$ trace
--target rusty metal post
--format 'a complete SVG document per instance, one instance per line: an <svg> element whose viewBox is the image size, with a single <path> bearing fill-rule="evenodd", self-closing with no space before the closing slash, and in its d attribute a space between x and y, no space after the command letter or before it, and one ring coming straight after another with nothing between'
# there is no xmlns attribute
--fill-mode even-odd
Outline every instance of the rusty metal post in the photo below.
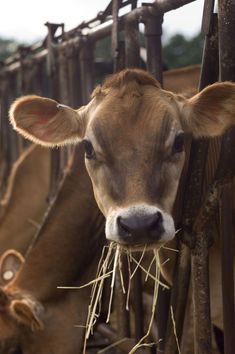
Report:
<svg viewBox="0 0 235 354"><path fill-rule="evenodd" d="M151 15L149 12L148 15L141 18L141 20L145 25L145 32L147 55L147 69L162 85L162 48L161 41L162 29L163 15L160 11L157 15ZM159 353L164 350L168 314L170 298L170 292L164 291L162 287L160 287L159 290L157 302L157 324L159 337L163 340L159 342L157 349Z"/></svg>
<svg viewBox="0 0 235 354"><path fill-rule="evenodd" d="M61 103L66 104L64 105L69 105L69 84L68 79L69 81L68 72L67 52L67 48L66 44L62 43L58 46L57 50L58 52L58 67L59 73L58 71L59 79L59 94Z"/></svg>
<svg viewBox="0 0 235 354"><path fill-rule="evenodd" d="M125 46L123 41L120 41L119 34L120 26L118 15L121 2L120 0L112 0L112 12L113 22L111 38L112 44L112 55L114 63L113 68L115 73L125 67ZM126 294L123 294L121 282L121 278L118 272L116 276L115 289L115 300L117 304L116 310L117 312L118 325L117 328L117 334L118 338L127 338L131 336L130 329L130 325L129 312L126 308L126 303L127 299ZM121 254L122 271L125 289L128 289L128 279L129 275L126 254ZM117 354L122 353L118 348Z"/></svg>
<svg viewBox="0 0 235 354"><path fill-rule="evenodd" d="M59 24L45 23L48 29L47 44L48 53L47 60L47 72L49 77L50 91L50 95L53 99L60 100L60 85L58 71L58 44L56 43L55 34L58 28L61 27L63 32L63 24ZM58 182L60 174L60 149L51 149L51 165L50 184L50 188L49 199L53 200L56 194L57 190Z"/></svg>
<svg viewBox="0 0 235 354"><path fill-rule="evenodd" d="M234 241L233 243L234 233L232 215L232 209L231 194L232 188L231 183L226 185L222 191L221 202L221 228L222 250L222 283L223 305L224 338L224 344L225 354L230 354L234 353L235 343L235 321L234 298L234 283L233 260L233 251ZM235 5L234 1L218 0L218 7L219 31L220 74L220 78L222 81L227 80L235 82L235 44L234 40L235 26ZM234 146L235 130L233 129L227 132L223 140L221 150L228 151ZM228 168L231 168L228 163Z"/></svg>
<svg viewBox="0 0 235 354"><path fill-rule="evenodd" d="M67 54L68 56L68 65L69 87L69 95L70 103L69 103L72 107L76 108L82 105L82 97L81 80L81 76L79 58L79 49L77 46L73 45L69 45Z"/></svg>
<svg viewBox="0 0 235 354"><path fill-rule="evenodd" d="M139 34L139 27L138 29L139 24L138 21L133 21L131 22L126 22L125 25L124 29L125 37L125 66L128 67L139 67L140 65L140 55Z"/></svg>
<svg viewBox="0 0 235 354"><path fill-rule="evenodd" d="M83 104L85 104L89 101L91 93L94 87L94 47L92 42L88 41L86 37L84 37L86 36L82 37L82 43L80 51L80 66L81 70L82 92L82 98Z"/></svg>
<svg viewBox="0 0 235 354"><path fill-rule="evenodd" d="M161 41L162 29L163 15L159 13L160 14L155 16L150 14L142 20L144 22L145 26L146 48L147 50L147 69L162 85L162 48Z"/></svg>
<svg viewBox="0 0 235 354"><path fill-rule="evenodd" d="M192 259L195 304L196 308L200 310L201 317L197 317L195 322L196 330L196 341L201 341L200 332L203 332L204 336L203 342L209 343L207 347L210 347L210 313L208 313L209 305L208 270L208 238L201 234L194 235L196 244L193 244L192 230L192 226L197 215L201 202L201 195L205 165L207 156L208 142L204 140L198 141L193 141L191 150L186 187L184 195L190 195L190 199L186 199L183 203L184 206L182 219L184 225L182 234L179 236L180 240L180 252L173 286L171 303L175 317L177 335L180 343L183 329L184 314L186 307L190 273L190 249L195 247ZM200 81L200 89L211 83L216 82L218 75L218 48L217 25L217 19L215 14L213 14L213 3L206 1L203 16L203 31L205 38L203 57L203 62ZM174 332L173 331L171 318L168 319L168 332L165 350L165 354L173 354L177 353L177 349ZM199 297L202 285L200 276L202 276L202 282L207 284L205 289L204 298ZM198 267L203 270L199 277L195 277ZM205 309L207 312L206 316L201 308L204 305L208 307ZM206 318L206 322L202 322L202 318ZM200 255L199 249L204 253ZM206 326L207 330L203 331Z"/></svg>
<svg viewBox="0 0 235 354"><path fill-rule="evenodd" d="M124 52L124 42L120 40L120 28L119 15L118 17L120 7L122 2L122 0L112 0L112 16L113 22L111 34L111 41L112 45L111 52L113 59L113 71L116 72L122 69L124 65L124 61L122 60Z"/></svg>
<svg viewBox="0 0 235 354"><path fill-rule="evenodd" d="M223 313L224 335L224 344L225 354L230 354L234 353L235 343L235 328L234 305L234 281L233 264L234 244L233 240L234 234L233 222L232 213L232 198L233 190L231 187L231 183L227 183L223 188L221 200L220 215L221 213L221 229L222 261L222 282L223 304Z"/></svg>

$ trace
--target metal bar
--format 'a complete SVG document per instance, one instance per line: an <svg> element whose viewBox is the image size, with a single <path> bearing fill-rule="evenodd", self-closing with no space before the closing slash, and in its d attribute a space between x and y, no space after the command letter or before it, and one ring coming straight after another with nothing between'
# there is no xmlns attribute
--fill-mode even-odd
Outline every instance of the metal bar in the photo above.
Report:
<svg viewBox="0 0 235 354"><path fill-rule="evenodd" d="M209 274L209 264L208 259L209 255L208 244L208 236L205 230L201 232L199 232L195 235L196 241L195 247L192 251L192 259L191 263L192 271L193 304L194 306L194 346L195 354L207 354L211 353L211 331L210 308Z"/></svg>
<svg viewBox="0 0 235 354"><path fill-rule="evenodd" d="M115 287L115 300L116 304L117 320L117 332L118 338L121 338L130 337L130 332L129 313L126 309L126 300L127 302L126 294L123 294L121 282L120 275L119 273L116 274ZM128 279L129 275L127 269L128 269L127 264L127 260L125 255L121 255L122 272L123 276L124 283L125 289L128 289Z"/></svg>
<svg viewBox="0 0 235 354"><path fill-rule="evenodd" d="M80 71L79 54L79 49L72 44L68 45L68 64L69 86L69 96L70 100L69 104L73 107L78 107L82 105L82 98L81 79L80 81L81 75Z"/></svg>
<svg viewBox="0 0 235 354"><path fill-rule="evenodd" d="M60 102L64 104L69 105L69 82L68 71L67 52L67 46L62 43L58 48L57 53L58 51L58 69L59 73L57 73L57 75L59 74L59 92Z"/></svg>
<svg viewBox="0 0 235 354"><path fill-rule="evenodd" d="M193 234L195 238L195 246L192 251L191 263L192 273L193 302L194 318L194 340L195 354L207 354L211 353L211 326L210 303L209 272L209 254L210 236L205 225L201 225L199 230L193 230ZM208 7L204 7L204 16L203 21L205 33L205 45L203 55L203 63L200 81L200 89L216 81L218 77L218 36L217 17L213 13L214 0L210 0L211 6L207 2ZM209 6L211 13L207 11ZM207 145L206 150L209 146L208 143L204 143ZM207 19L207 29L205 25ZM199 203L197 207L201 207Z"/></svg>
<svg viewBox="0 0 235 354"><path fill-rule="evenodd" d="M190 199L186 197L186 199L183 203L183 233L179 235L180 243L180 256L178 259L172 291L172 297L171 302L175 316L176 330L179 342L181 339L183 328L183 322L186 306L190 275L190 251L188 247L193 248L192 226L197 215L201 202L201 194L204 177L205 164L207 158L208 142L204 140L193 141L190 156L187 181L185 182L186 188L183 195L187 196L190 195ZM200 80L200 89L211 83L216 81L218 76L218 42L216 20L216 16L211 14L208 19L208 10L203 17L203 24L207 19L207 29L210 28L206 33L203 57L203 62ZM171 326L171 318L168 319L168 332L165 350L165 354L173 354L177 353L177 349L173 330ZM205 266L208 271L207 262L207 253L204 249L203 253L206 258L202 265L198 259L198 248L202 245L200 241L196 247L196 251L193 262L195 272L198 266ZM209 294L207 291L206 298L207 304L209 300ZM200 321L197 321L196 327L200 326ZM197 298L196 303L200 298L195 294ZM210 322L207 315L207 323ZM205 275L207 280L209 275ZM206 337L208 332L204 332ZM200 277L196 281L200 281ZM209 323L208 328L211 328Z"/></svg>
<svg viewBox="0 0 235 354"><path fill-rule="evenodd" d="M235 343L235 339L234 335L235 331L234 289L233 255L233 233L231 192L232 188L231 183L223 188L221 200L221 225L222 253L222 283L223 305L224 335L224 346L226 354L232 354L234 351ZM234 41L235 25L235 5L234 1L218 0L219 35L220 65L220 76L221 80L235 81L235 45ZM228 155L227 168L233 170L233 162L231 154L235 147L234 141L235 135L235 129L230 129L225 135L222 142L221 153L226 152Z"/></svg>
<svg viewBox="0 0 235 354"><path fill-rule="evenodd" d="M137 341L141 339L143 337L144 333L144 319L143 302L142 295L143 297L142 280L142 272L138 269L137 269L133 278L132 285L132 289L133 307L134 313L135 333L135 338ZM132 271L135 269L136 265L135 266L134 264L130 266L133 268Z"/></svg>
<svg viewBox="0 0 235 354"><path fill-rule="evenodd" d="M128 67L139 67L140 65L140 54L139 33L139 27L138 29L139 24L137 20L133 22L126 22L124 26L125 36L125 66Z"/></svg>
<svg viewBox="0 0 235 354"><path fill-rule="evenodd" d="M196 0L159 0L154 2L151 6L143 6L135 9L129 13L119 17L120 27L121 31L124 27L125 22L141 21L142 18L148 16L148 14L160 14L168 12L195 1ZM86 30L87 39L94 42L107 36L110 35L112 28L112 19L93 28ZM37 47L34 51L34 47L30 47L30 51L32 51L34 57L39 60L47 56L47 49L45 49L43 43L41 45L41 52L40 47L37 43ZM0 72L3 70L12 71L18 70L19 66L19 62L18 60L11 62L10 58L5 62L8 66L4 66L4 69L1 69ZM78 39L78 32L76 27L75 29L66 33L66 37L67 36L71 38L73 35L75 43ZM34 54L36 50L36 54Z"/></svg>
<svg viewBox="0 0 235 354"><path fill-rule="evenodd" d="M47 44L48 53L47 58L47 72L49 77L50 91L50 96L56 100L60 100L60 88L59 75L57 74L58 66L58 47L55 46L55 35L56 29L61 25L57 25L46 23L48 29ZM49 200L53 200L57 193L58 182L60 173L60 150L56 149L51 149L51 160L50 183L50 191L48 196Z"/></svg>
<svg viewBox="0 0 235 354"><path fill-rule="evenodd" d="M118 0L112 0L112 16L113 22L111 34L111 49L114 65L114 71L115 73L118 69L118 65L119 47L119 31L120 33L119 26L119 20L118 15L120 6L122 1Z"/></svg>
<svg viewBox="0 0 235 354"><path fill-rule="evenodd" d="M162 28L163 16L161 15L157 16L149 15L144 19L145 27L146 46L147 52L147 69L162 85L162 49L161 42Z"/></svg>
<svg viewBox="0 0 235 354"><path fill-rule="evenodd" d="M80 65L81 71L82 93L82 98L83 104L84 104L88 103L92 91L94 86L94 74L93 76L94 68L94 52L93 43L90 42L87 38L88 37L83 37L83 43L80 50Z"/></svg>
<svg viewBox="0 0 235 354"><path fill-rule="evenodd" d="M235 343L234 328L235 330L234 303L234 288L233 283L234 279L233 264L234 242L233 241L233 220L231 211L232 209L232 202L231 197L233 190L230 183L229 183L224 186L221 201L221 206L220 210L221 216L221 242L222 250L221 254L222 258L222 281L223 303L223 313L224 335L224 344L225 354L230 354L234 353Z"/></svg>

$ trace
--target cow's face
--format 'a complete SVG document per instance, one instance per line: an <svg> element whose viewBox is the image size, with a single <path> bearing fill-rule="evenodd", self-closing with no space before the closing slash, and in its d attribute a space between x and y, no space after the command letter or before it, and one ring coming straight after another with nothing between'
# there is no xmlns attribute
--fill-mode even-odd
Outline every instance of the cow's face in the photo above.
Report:
<svg viewBox="0 0 235 354"><path fill-rule="evenodd" d="M184 161L184 134L177 118L178 111L170 103L173 97L153 86L143 86L141 91L127 90L120 98L118 89L110 90L108 95L96 97L97 104L90 114L90 120L83 141L85 152L87 169L92 181L96 200L106 219L106 235L108 239L127 245L142 245L147 244L151 245L167 241L173 237L175 232L171 212L178 184Z"/></svg>
<svg viewBox="0 0 235 354"><path fill-rule="evenodd" d="M68 107L58 105L55 101L31 96L20 99L12 106L11 117L14 127L34 141L46 145L60 145L81 139L85 150L86 166L92 181L96 200L98 205L106 217L106 237L127 247L143 248L146 244L150 247L155 247L173 238L175 233L174 224L171 212L184 162L184 133L191 132L196 136L213 136L221 134L234 120L235 87L232 83L214 84L189 100L161 89L156 81L145 72L138 70L125 70L107 80L102 87L95 90L92 101L85 107L79 110L75 111Z"/></svg>

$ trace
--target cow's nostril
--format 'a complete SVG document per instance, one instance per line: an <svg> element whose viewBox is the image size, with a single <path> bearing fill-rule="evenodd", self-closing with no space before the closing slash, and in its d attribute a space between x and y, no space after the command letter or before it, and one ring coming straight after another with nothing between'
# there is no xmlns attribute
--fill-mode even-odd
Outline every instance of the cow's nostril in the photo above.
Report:
<svg viewBox="0 0 235 354"><path fill-rule="evenodd" d="M129 226L128 227L128 223L124 222L126 221L126 219L121 217L120 215L117 219L117 221L119 232L121 235L122 236L131 236L131 230Z"/></svg>
<svg viewBox="0 0 235 354"><path fill-rule="evenodd" d="M159 225L161 225L163 221L163 219L162 215L159 211L155 213L150 221L149 227L150 231L154 229L159 227Z"/></svg>

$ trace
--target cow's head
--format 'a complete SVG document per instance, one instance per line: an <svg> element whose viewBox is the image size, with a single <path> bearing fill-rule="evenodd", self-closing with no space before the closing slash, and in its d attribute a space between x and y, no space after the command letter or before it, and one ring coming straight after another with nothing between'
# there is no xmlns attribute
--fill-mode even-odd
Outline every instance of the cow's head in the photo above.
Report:
<svg viewBox="0 0 235 354"><path fill-rule="evenodd" d="M17 290L12 284L24 261L23 256L14 250L8 250L0 257L0 283L5 285L0 287L0 354L15 354L19 353L19 347L20 327L31 332L42 329L43 326L38 314L41 310L41 305L37 303L34 299L21 291Z"/></svg>
<svg viewBox="0 0 235 354"><path fill-rule="evenodd" d="M175 233L172 210L185 157L184 146L184 134L190 132L196 137L208 137L222 134L226 128L235 122L235 85L228 82L211 85L190 99L162 90L157 81L146 72L136 69L127 69L108 78L103 85L94 91L91 102L77 111L59 104L55 100L33 96L27 96L19 99L11 106L10 119L15 129L34 142L47 146L63 145L81 141L84 146L87 169L93 184L94 192L97 203L106 218L106 237L127 247L141 247L145 244L154 247L173 238Z"/></svg>

